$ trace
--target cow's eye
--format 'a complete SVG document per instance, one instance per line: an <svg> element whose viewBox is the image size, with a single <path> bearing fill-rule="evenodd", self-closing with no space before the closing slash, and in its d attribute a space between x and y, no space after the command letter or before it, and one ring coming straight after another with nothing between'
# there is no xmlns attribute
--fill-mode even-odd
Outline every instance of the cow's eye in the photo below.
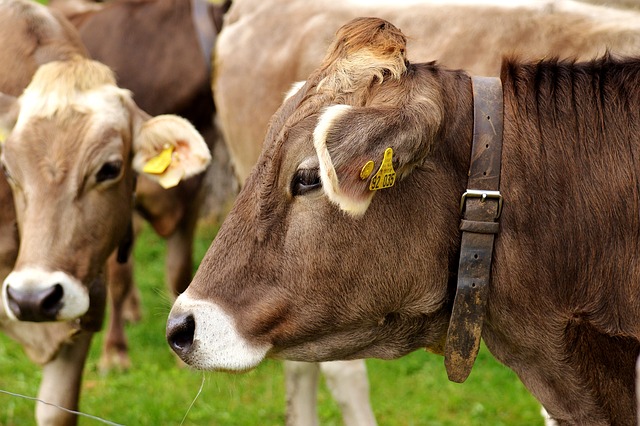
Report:
<svg viewBox="0 0 640 426"><path fill-rule="evenodd" d="M97 173L96 176L96 182L100 183L106 181L115 179L120 176L121 171L122 167L122 161L117 160L104 163Z"/></svg>
<svg viewBox="0 0 640 426"><path fill-rule="evenodd" d="M298 169L292 181L291 188L292 196L303 195L309 192L320 188L322 184L320 178L318 168L312 169Z"/></svg>

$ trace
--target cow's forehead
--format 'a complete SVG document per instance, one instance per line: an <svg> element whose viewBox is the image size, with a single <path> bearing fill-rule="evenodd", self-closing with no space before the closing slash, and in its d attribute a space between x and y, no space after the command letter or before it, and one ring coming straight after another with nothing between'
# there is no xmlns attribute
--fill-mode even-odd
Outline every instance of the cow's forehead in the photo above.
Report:
<svg viewBox="0 0 640 426"><path fill-rule="evenodd" d="M62 120L73 111L84 113L112 123L124 123L127 119L127 110L124 106L124 101L131 98L130 92L116 86L113 74L109 68L97 62L83 59L55 62L41 66L29 85L25 90L19 100L20 104L20 113L14 130L19 132L34 118L51 118L56 117Z"/></svg>

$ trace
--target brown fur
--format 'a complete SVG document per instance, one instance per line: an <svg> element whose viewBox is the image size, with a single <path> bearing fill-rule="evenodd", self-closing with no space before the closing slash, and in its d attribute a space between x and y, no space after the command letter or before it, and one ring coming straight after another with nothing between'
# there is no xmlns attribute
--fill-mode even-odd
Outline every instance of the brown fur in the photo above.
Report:
<svg viewBox="0 0 640 426"><path fill-rule="evenodd" d="M437 348L447 331L453 295L460 236L458 202L467 182L472 124L472 101L469 75L433 64L410 64L399 80L389 79L370 87L365 100L334 120L325 140L341 184L357 179L352 174L369 158L377 158L388 145L394 148L394 167L405 175L393 188L378 192L363 217L358 220L346 215L319 190L299 196L292 192L298 167L316 155L311 138L326 99L308 109L315 95L313 75L299 93L286 101L272 119L262 155L187 292L188 298L212 301L234 317L239 332L249 343L271 343L270 356L307 361L368 357L397 358L419 348ZM590 63L552 60L535 62L506 61L502 70L505 104L505 121L501 184L505 204L495 250L490 296L483 336L494 356L513 370L559 424L635 425L634 368L640 347L640 313L637 252L640 233L639 139L640 59L617 59L607 55ZM382 58L386 51L374 51Z"/></svg>

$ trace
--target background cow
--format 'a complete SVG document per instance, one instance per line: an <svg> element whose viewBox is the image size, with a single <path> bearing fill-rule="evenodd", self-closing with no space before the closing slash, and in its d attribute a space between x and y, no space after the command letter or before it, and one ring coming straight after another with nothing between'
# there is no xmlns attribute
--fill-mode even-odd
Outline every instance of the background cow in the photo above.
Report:
<svg viewBox="0 0 640 426"><path fill-rule="evenodd" d="M482 4L460 1L447 2L422 0L370 3L355 0L339 2L328 0L236 0L225 17L224 28L218 39L215 57L213 89L218 121L239 179L244 182L260 153L268 121L294 83L305 79L319 65L328 44L339 27L350 19L361 16L378 16L392 21L407 34L410 59L424 61L437 60L448 67L466 69L476 75L498 75L502 56L515 53L524 58L537 59L554 55L559 57L589 59L603 53L608 48L619 53L633 53L640 50L640 23L637 12L592 5L569 0L489 1Z"/></svg>
<svg viewBox="0 0 640 426"><path fill-rule="evenodd" d="M375 18L354 20L340 30L323 63L272 118L261 157L187 291L177 299L168 321L167 334L172 347L188 363L202 369L247 370L259 364L266 356L309 361L371 357L396 358L423 347L441 354L451 315L460 246L460 198L467 186L473 129L473 99L470 75L431 63L414 64L407 60L405 36L390 23ZM504 97L504 135L500 190L505 200L496 243L483 337L496 358L511 367L559 424L636 424L634 369L640 346L640 320L637 249L640 226L638 176L640 85L640 58L618 60L608 55L583 63L568 60L504 61L501 74ZM371 159L379 166L386 149L393 148L393 167L399 176L395 186L378 193L369 189L374 174L362 174L363 166ZM499 203L475 200L495 210Z"/></svg>
<svg viewBox="0 0 640 426"><path fill-rule="evenodd" d="M3 141L2 162L16 201L15 215L9 192L3 192L3 241L10 249L2 248L3 259L11 264L1 266L7 272L16 265L2 285L1 328L23 345L32 359L45 366L38 398L71 409L76 409L83 367L92 334L101 328L106 292L102 272L107 257L122 240L131 219L134 173L150 173L166 187L203 171L210 160L209 150L199 134L187 121L176 116L166 115L152 119L135 105L128 91L118 88L112 72L102 64L87 59L85 50L74 28L62 17L33 2L3 0L0 4L0 51L5 59L0 78L0 133ZM35 411L39 424L76 424L75 416L39 402ZM161 158L162 165L143 171L155 158ZM6 182L3 177L0 189L7 189Z"/></svg>
<svg viewBox="0 0 640 426"><path fill-rule="evenodd" d="M141 2L136 0L116 0L105 4L83 1L53 0L48 6L61 11L76 27L91 57L107 65L114 70L120 86L132 91L136 105L153 115L172 113L187 118L204 138L213 156L208 178L205 182L205 174L198 175L168 190L142 175L138 180L136 191L136 209L168 243L165 272L168 286L172 295L177 295L185 289L190 281L193 265L193 241L196 224L200 216L204 199L208 199L206 215L217 217L224 212L236 192L236 185L224 144L217 143L218 133L212 124L215 112L210 84L210 65L213 46L228 4L216 5L200 0L187 1L161 0ZM100 364L103 369L128 367L130 363L127 353L123 313L125 298L133 296L132 261L117 262L115 252L109 261L108 277L112 304L109 327Z"/></svg>

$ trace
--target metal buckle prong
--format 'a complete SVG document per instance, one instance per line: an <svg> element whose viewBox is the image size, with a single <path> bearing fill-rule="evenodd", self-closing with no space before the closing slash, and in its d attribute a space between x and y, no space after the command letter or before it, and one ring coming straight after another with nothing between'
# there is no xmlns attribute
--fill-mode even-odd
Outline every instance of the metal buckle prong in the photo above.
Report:
<svg viewBox="0 0 640 426"><path fill-rule="evenodd" d="M485 202L487 198L494 199L498 200L498 207L496 215L496 219L500 217L502 209L503 202L503 198L499 191L485 190L481 190L467 189L465 193L462 194L460 205L460 212L463 213L464 211L465 202L467 198L481 198L481 202Z"/></svg>

